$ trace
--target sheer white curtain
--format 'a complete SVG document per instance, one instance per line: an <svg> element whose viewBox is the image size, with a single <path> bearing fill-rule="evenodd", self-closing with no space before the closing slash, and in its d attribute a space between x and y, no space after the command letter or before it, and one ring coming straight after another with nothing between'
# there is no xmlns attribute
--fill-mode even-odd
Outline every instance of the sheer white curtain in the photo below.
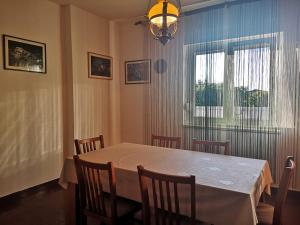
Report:
<svg viewBox="0 0 300 225"><path fill-rule="evenodd" d="M183 75L183 68L184 64L183 59L183 21L180 21L179 28L177 32L176 37L163 47L159 41L153 39L151 36L148 36L148 58L151 59L152 65L152 70L151 83L146 90L145 99L147 108L146 112L149 112L145 116L147 127L146 125L145 140L150 143L151 134L155 134L165 136L182 136L183 114L183 82L184 84Z"/></svg>
<svg viewBox="0 0 300 225"><path fill-rule="evenodd" d="M231 144L231 154L238 156L265 159L269 161L275 181L278 182L283 168L284 159L288 155L294 155L298 164L300 165L300 128L299 120L300 112L299 98L300 92L299 70L300 60L298 55L300 22L299 20L300 2L296 0L239 0L227 2L217 5L188 12L180 19L179 30L174 40L163 46L149 36L147 42L148 57L152 60L152 80L145 93L146 111L145 119L146 123L146 139L149 144L151 134L182 137L182 148L191 149L192 138L212 140L229 140ZM293 188L300 189L299 168L292 184Z"/></svg>

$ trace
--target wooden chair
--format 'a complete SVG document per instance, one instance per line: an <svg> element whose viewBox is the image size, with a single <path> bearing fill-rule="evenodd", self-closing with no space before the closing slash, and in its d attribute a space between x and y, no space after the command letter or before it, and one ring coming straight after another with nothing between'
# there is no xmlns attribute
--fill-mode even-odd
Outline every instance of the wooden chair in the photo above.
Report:
<svg viewBox="0 0 300 225"><path fill-rule="evenodd" d="M281 179L275 201L275 204L269 204L262 202L259 203L256 210L259 223L257 224L260 225L283 225L282 218L283 207L285 202L289 187L290 181L295 171L295 165L294 158L290 156L288 156L286 161L284 170Z"/></svg>
<svg viewBox="0 0 300 225"><path fill-rule="evenodd" d="M152 133L151 145L154 146L170 148L175 148L180 149L181 143L181 138L179 137L175 137L161 136L153 135Z"/></svg>
<svg viewBox="0 0 300 225"><path fill-rule="evenodd" d="M150 171L143 168L143 166L138 166L138 170L140 186L142 200L143 218L143 224L146 225L154 224L156 225L177 224L175 225L183 224L187 224L194 225L196 221L195 216L196 211L195 192L195 176L176 176L163 174ZM189 217L183 217L180 213L179 202L178 185L184 184L190 186L190 196L191 200L190 204L191 216ZM153 218L151 215L151 207L154 211ZM150 202L153 202L153 206L150 206ZM151 195L150 190L153 190ZM173 192L169 190L172 188ZM152 199L148 196L152 196ZM187 219L188 223L185 223Z"/></svg>
<svg viewBox="0 0 300 225"><path fill-rule="evenodd" d="M103 135L99 135L98 137L94 137L85 139L80 139L82 140L76 139L74 140L76 149L76 153L77 155L85 153L99 149L104 148L104 140ZM97 147L97 142L99 142L99 147Z"/></svg>
<svg viewBox="0 0 300 225"><path fill-rule="evenodd" d="M224 147L223 153L224 155L228 155L230 154L229 145L230 147L230 142L228 141L217 141L199 140L193 139L192 145L192 149L195 151L202 151L217 154L221 154L222 152L221 146L223 149Z"/></svg>
<svg viewBox="0 0 300 225"><path fill-rule="evenodd" d="M122 224L126 218L129 218L129 216L133 216L134 213L141 209L141 204L133 201L118 197L117 198L116 191L116 181L114 167L111 162L104 164L97 163L93 163L81 160L78 155L74 155L74 159L78 181L79 188L80 220L80 224L86 224L86 220L87 216L99 220L100 224L104 223L113 225L118 224ZM106 173L108 178L109 192L103 192L103 182L102 173L104 177L104 173Z"/></svg>

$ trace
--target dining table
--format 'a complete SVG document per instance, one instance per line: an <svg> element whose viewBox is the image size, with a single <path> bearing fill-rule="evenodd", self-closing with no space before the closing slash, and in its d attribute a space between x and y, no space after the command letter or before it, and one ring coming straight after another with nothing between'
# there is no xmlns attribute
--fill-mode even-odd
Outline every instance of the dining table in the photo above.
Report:
<svg viewBox="0 0 300 225"><path fill-rule="evenodd" d="M189 150L175 149L131 143L121 143L83 154L80 155L80 158L87 161L97 163L103 163L112 162L115 168L117 189L117 195L129 199L137 201L141 201L140 189L137 168L138 165L142 165L145 169L167 174L184 176L193 175L196 177L196 219L202 221L216 225L254 225L258 223L256 212L256 207L263 192L270 194L270 187L272 183L272 177L268 161L264 160L255 159L193 151ZM70 184L77 184L77 180L74 162L72 156L65 159L59 182L63 188L67 189ZM189 210L188 203L179 205L183 214L189 215ZM179 199L184 197L179 195Z"/></svg>

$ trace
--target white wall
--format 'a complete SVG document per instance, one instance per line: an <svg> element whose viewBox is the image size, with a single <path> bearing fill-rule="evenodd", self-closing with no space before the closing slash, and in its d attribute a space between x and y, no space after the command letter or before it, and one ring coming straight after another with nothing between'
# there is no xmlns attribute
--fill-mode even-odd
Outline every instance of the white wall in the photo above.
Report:
<svg viewBox="0 0 300 225"><path fill-rule="evenodd" d="M98 17L74 6L71 6L71 19L72 55L73 77L74 127L74 134L75 138L83 138L98 135L101 133L104 135L105 141L109 140L110 135L109 134L109 86L110 80L96 79L88 78L88 57L87 52L91 52L105 55L109 55L109 48L108 35L109 29L107 20Z"/></svg>
<svg viewBox="0 0 300 225"><path fill-rule="evenodd" d="M119 94L120 90L118 69L118 55L117 42L118 38L116 36L118 32L117 26L111 22L74 6L66 6L69 8L70 22L71 28L70 33L72 67L71 72L67 75L72 76L73 88L73 94L66 99L72 98L74 113L73 112L74 120L73 124L74 128L74 138L85 138L104 134L105 146L120 142L120 130L119 107ZM88 78L88 52L90 52L113 57L113 80ZM68 149L69 155L73 155L74 145Z"/></svg>
<svg viewBox="0 0 300 225"><path fill-rule="evenodd" d="M109 42L110 54L113 58L113 71L114 75L113 79L110 83L110 122L111 144L116 144L121 142L121 118L120 103L121 99L120 80L121 80L120 76L120 72L123 71L123 67L120 68L120 38L121 40L120 33L120 28L119 24L113 21L109 21Z"/></svg>
<svg viewBox="0 0 300 225"><path fill-rule="evenodd" d="M182 41L181 35L177 32L175 39L164 46L158 41L154 39L147 26L140 25L136 26L134 24L135 20L120 22L120 47L121 63L120 68L124 68L120 73L121 79L121 138L122 142L129 142L147 144L151 138L151 134L171 136L181 136L183 128L182 119L182 98L182 89L183 85L181 69L182 69ZM150 59L152 64L151 67L151 84L125 84L125 71L124 65L125 61L136 60L142 59ZM167 64L167 71L162 74L158 74L153 68L157 59L164 59Z"/></svg>
<svg viewBox="0 0 300 225"><path fill-rule="evenodd" d="M0 54L0 138L0 197L53 179L57 178L60 172L62 163L63 140L62 133L62 75L61 58L60 25L60 7L56 4L47 1L31 0L22 1L18 0L1 0L0 7L0 35L5 34L40 42L46 43L47 47L47 74L41 74L7 70L3 70L3 55ZM0 45L0 51L2 54L2 44Z"/></svg>
<svg viewBox="0 0 300 225"><path fill-rule="evenodd" d="M121 103L121 138L122 142L145 143L145 97L145 92L148 84L125 84L125 61L146 59L147 46L145 46L145 27L141 26L135 26L134 21L128 20L130 21L119 22L120 30L120 61L121 95L120 99Z"/></svg>
<svg viewBox="0 0 300 225"><path fill-rule="evenodd" d="M4 70L2 65L0 70L0 197L21 190L58 178L61 171L64 157L73 155L74 151L73 139L89 137L103 134L106 146L120 142L120 91L119 68L119 48L118 25L100 17L73 6L62 6L46 0L1 0L0 7L0 33L46 43L47 47L47 74L41 74ZM87 52L113 56L113 80L92 79L88 77L88 57ZM2 62L2 54L0 54L0 62ZM0 49L2 53L2 44Z"/></svg>

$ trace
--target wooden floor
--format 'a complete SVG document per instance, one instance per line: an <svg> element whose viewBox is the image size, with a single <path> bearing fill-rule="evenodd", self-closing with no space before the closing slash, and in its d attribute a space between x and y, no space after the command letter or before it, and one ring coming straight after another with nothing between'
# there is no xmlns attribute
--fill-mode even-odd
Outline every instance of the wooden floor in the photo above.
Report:
<svg viewBox="0 0 300 225"><path fill-rule="evenodd" d="M6 197L0 199L0 225L66 225L65 215L65 211L68 205L65 201L65 191L55 182L51 182L46 185L42 185L37 188L30 189L27 191L16 194ZM287 202L284 213L284 225L300 225L300 192L293 192L288 195ZM92 220L88 222L92 225L95 224Z"/></svg>
<svg viewBox="0 0 300 225"><path fill-rule="evenodd" d="M35 189L33 189L0 199L0 224L3 225L65 225L64 202L64 192L56 183L52 182Z"/></svg>

